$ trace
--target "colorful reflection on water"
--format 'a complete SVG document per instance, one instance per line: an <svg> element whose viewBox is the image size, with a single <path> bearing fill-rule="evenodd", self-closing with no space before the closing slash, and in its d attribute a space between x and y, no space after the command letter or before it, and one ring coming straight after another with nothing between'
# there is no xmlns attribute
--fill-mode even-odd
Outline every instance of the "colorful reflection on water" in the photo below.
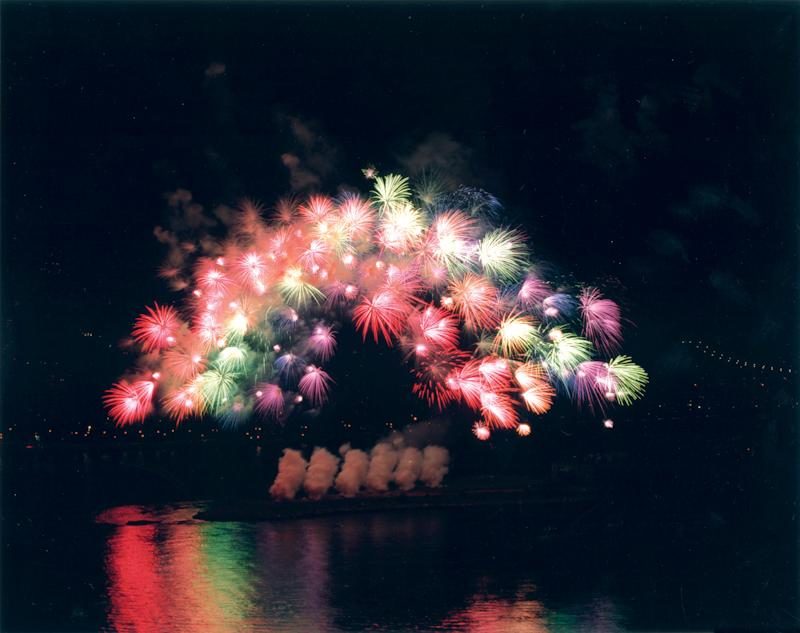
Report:
<svg viewBox="0 0 800 633"><path fill-rule="evenodd" d="M451 517L432 513L416 515L369 515L272 523L200 522L190 518L198 508L171 508L160 511L130 506L107 511L97 520L115 525L108 538L105 559L107 579L107 630L144 633L273 631L277 632L376 631L477 631L489 633L531 633L569 631L621 631L621 618L611 603L593 599L555 609L548 606L532 577L536 574L508 558L485 555L470 549Z"/></svg>

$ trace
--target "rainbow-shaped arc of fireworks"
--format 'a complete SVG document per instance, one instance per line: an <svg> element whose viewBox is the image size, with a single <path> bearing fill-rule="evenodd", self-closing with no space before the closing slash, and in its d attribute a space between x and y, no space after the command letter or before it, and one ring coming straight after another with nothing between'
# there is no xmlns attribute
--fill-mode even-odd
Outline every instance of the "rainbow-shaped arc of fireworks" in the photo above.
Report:
<svg viewBox="0 0 800 633"><path fill-rule="evenodd" d="M438 409L461 402L481 416L472 429L479 439L488 439L492 428L513 429L526 436L531 427L520 419L524 409L538 415L548 412L557 393L567 394L581 406L602 410L614 402L626 406L643 395L648 374L628 357L616 355L622 341L620 308L594 288L584 286L571 292L554 287L536 273L523 233L497 224L498 201L484 191L465 187L446 193L428 178L414 185L403 176L364 171L375 184L369 198L350 192L334 198L314 193L302 201L282 200L268 221L257 204L243 202L224 242L187 246L184 251L199 253L185 269L167 268L165 277L186 278L182 308L155 304L137 319L131 335L142 351L138 369L109 388L103 401L118 426L139 422L158 410L178 423L192 416L213 415L226 425L237 424L255 415L280 421L297 407L322 407L334 381L322 367L336 350L336 324L351 320L361 335L401 349L415 376L414 393Z"/></svg>

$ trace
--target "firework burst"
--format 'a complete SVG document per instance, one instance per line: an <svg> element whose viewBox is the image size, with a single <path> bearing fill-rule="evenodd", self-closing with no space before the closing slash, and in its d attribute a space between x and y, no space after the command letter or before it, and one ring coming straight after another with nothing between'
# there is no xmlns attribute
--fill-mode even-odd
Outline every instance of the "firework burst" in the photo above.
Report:
<svg viewBox="0 0 800 633"><path fill-rule="evenodd" d="M113 385L106 393L104 397L104 402L112 418L121 426L127 425L142 421L153 411L152 401L155 385L153 381L141 380L130 383L124 379Z"/></svg>
<svg viewBox="0 0 800 633"><path fill-rule="evenodd" d="M153 308L147 307L147 312L137 318L132 334L135 340L141 344L144 351L149 352L165 348L175 344L177 332L180 325L180 320L175 309L169 306L163 307L155 303Z"/></svg>
<svg viewBox="0 0 800 633"><path fill-rule="evenodd" d="M327 399L332 380L326 372L316 366L310 365L305 369L305 374L298 383L300 393L309 401L312 406L321 406Z"/></svg>
<svg viewBox="0 0 800 633"><path fill-rule="evenodd" d="M608 373L613 379L613 386L614 400L623 405L629 404L642 396L649 379L647 372L641 367L633 362L629 356L619 356L608 362Z"/></svg>
<svg viewBox="0 0 800 633"><path fill-rule="evenodd" d="M446 307L452 307L461 317L467 330L477 331L483 329L492 329L500 322L498 307L498 290L494 287L489 279L479 275L469 273L462 278L451 283L449 294L441 303Z"/></svg>
<svg viewBox="0 0 800 633"><path fill-rule="evenodd" d="M408 178L395 174L389 174L385 176L376 176L372 196L372 200L381 212L385 212L395 207L406 206L411 197L411 191Z"/></svg>
<svg viewBox="0 0 800 633"><path fill-rule="evenodd" d="M354 309L353 315L356 328L362 332L362 338L366 338L367 334L371 333L377 344L379 335L383 337L386 343L391 346L393 337L400 336L407 311L404 304L399 300L395 294L388 290L377 292L373 297L364 299L361 304Z"/></svg>
<svg viewBox="0 0 800 633"><path fill-rule="evenodd" d="M616 303L608 299L603 298L602 294L596 289L585 289L580 296L580 308L583 319L583 330L586 337L593 342L596 348L604 352L609 353L616 351L622 343L621 320L621 315L619 307Z"/></svg>
<svg viewBox="0 0 800 633"><path fill-rule="evenodd" d="M496 229L487 234L480 242L478 246L478 258L484 270L492 277L504 282L513 282L524 268L527 262L528 256L523 235L517 231L506 229Z"/></svg>
<svg viewBox="0 0 800 633"><path fill-rule="evenodd" d="M416 184L397 174L380 175L371 167L365 172L373 187L369 198L352 192L333 197L318 194L279 201L270 220L264 218L259 205L246 201L237 207L228 235L182 240L161 271L173 288L187 295L181 306L150 306L134 323L132 338L144 356L140 366L148 370L114 384L103 397L110 416L120 425L135 423L158 411L178 422L210 413L224 426L239 426L253 413L279 422L296 410L322 406L333 394L334 378L323 367L337 351L336 330L354 326L362 338L400 347L415 379L412 392L439 409L457 403L483 418L473 429L479 439L488 440L492 429L513 429L524 437L531 427L519 419L526 409L537 416L549 411L557 392L567 393L581 406L602 411L615 404L628 405L643 395L648 374L625 355L608 360L606 354L616 353L622 341L620 307L593 288L571 289L549 283L532 268L529 247L520 231L497 226L500 202L482 190L462 187L448 193L439 179L423 177Z"/></svg>

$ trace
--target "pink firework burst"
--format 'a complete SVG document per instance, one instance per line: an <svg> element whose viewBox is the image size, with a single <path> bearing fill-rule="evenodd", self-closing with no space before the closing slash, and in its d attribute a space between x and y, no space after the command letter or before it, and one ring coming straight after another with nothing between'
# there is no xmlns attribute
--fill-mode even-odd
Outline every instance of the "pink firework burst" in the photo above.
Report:
<svg viewBox="0 0 800 633"><path fill-rule="evenodd" d="M519 290L516 299L518 304L523 307L529 309L540 306L545 299L552 294L552 289L547 283L532 275L527 276Z"/></svg>
<svg viewBox="0 0 800 633"><path fill-rule="evenodd" d="M384 288L390 291L401 302L409 306L422 303L418 296L423 288L422 280L416 268L412 266L402 267L392 264L385 267Z"/></svg>
<svg viewBox="0 0 800 633"><path fill-rule="evenodd" d="M583 318L584 333L587 338L592 341L599 350L609 354L616 352L622 344L621 319L621 312L619 306L613 301L605 298L597 289L588 288L583 290L579 298L581 311Z"/></svg>
<svg viewBox="0 0 800 633"><path fill-rule="evenodd" d="M370 203L359 196L354 194L345 194L339 206L341 216L341 220L345 233L355 242L370 238L376 221L376 215Z"/></svg>
<svg viewBox="0 0 800 633"><path fill-rule="evenodd" d="M426 257L447 269L462 270L470 264L475 258L475 240L477 236L478 223L475 219L460 211L448 211L436 216L427 233L424 251Z"/></svg>
<svg viewBox="0 0 800 633"><path fill-rule="evenodd" d="M200 287L207 292L212 292L218 294L224 294L232 283L224 269L224 258L217 258L217 260L203 259L199 261L195 273L195 277ZM223 262L222 264L217 262Z"/></svg>
<svg viewBox="0 0 800 633"><path fill-rule="evenodd" d="M413 387L413 392L421 398L425 399L430 406L435 406L440 410L444 409L449 403L457 399L460 395L449 387L448 379L456 369L460 367L468 357L467 353L460 350L451 349L444 352L421 355L417 360L417 365L414 371L416 382Z"/></svg>
<svg viewBox="0 0 800 633"><path fill-rule="evenodd" d="M258 386L254 393L255 397L254 409L268 418L277 419L283 414L285 405L285 397L283 392L279 386L271 383L265 383Z"/></svg>
<svg viewBox="0 0 800 633"><path fill-rule="evenodd" d="M321 362L325 362L333 356L336 346L336 341L335 334L332 327L324 324L317 324L314 328L308 340L308 344L313 353L318 357Z"/></svg>
<svg viewBox="0 0 800 633"><path fill-rule="evenodd" d="M328 373L321 369L312 365L308 365L305 371L305 375L299 381L298 386L300 393L314 406L320 406L326 402L332 381Z"/></svg>
<svg viewBox="0 0 800 633"><path fill-rule="evenodd" d="M451 283L448 297L453 308L462 318L466 327L470 330L491 329L496 327L500 321L498 301L498 291L487 278L473 273L468 273L462 278ZM443 299L443 304L446 308L449 303Z"/></svg>
<svg viewBox="0 0 800 633"><path fill-rule="evenodd" d="M480 360L470 360L461 367L455 369L447 376L446 383L448 388L452 391L469 407L475 410L480 410L481 404L481 394L483 390L483 382L480 370Z"/></svg>
<svg viewBox="0 0 800 633"><path fill-rule="evenodd" d="M274 214L274 218L277 223L286 225L290 224L294 221L297 211L297 200L291 196L278 201L275 207Z"/></svg>
<svg viewBox="0 0 800 633"><path fill-rule="evenodd" d="M488 425L495 428L512 428L518 425L518 418L513 401L507 394L501 394L491 391L485 391L481 393L481 412Z"/></svg>
<svg viewBox="0 0 800 633"><path fill-rule="evenodd" d="M316 194L309 197L307 201L299 207L299 212L300 216L309 221L316 222L323 220L333 211L335 207L332 199L327 196Z"/></svg>
<svg viewBox="0 0 800 633"><path fill-rule="evenodd" d="M393 339L399 337L404 325L408 307L392 292L388 290L383 290L378 292L370 298L366 298L354 309L353 316L356 327L362 334L364 340L369 332L377 343L380 334L390 347Z"/></svg>
<svg viewBox="0 0 800 633"><path fill-rule="evenodd" d="M164 366L170 373L183 382L192 378L205 369L206 365L206 360L204 355L204 351L201 345L193 340L188 340L181 343L181 344L166 351L164 355Z"/></svg>
<svg viewBox="0 0 800 633"><path fill-rule="evenodd" d="M410 320L409 324L412 330L418 330L419 334L426 343L442 349L454 348L458 345L459 329L457 320L451 315L442 309L429 305L423 311L414 313L414 318Z"/></svg>
<svg viewBox="0 0 800 633"><path fill-rule="evenodd" d="M147 312L139 316L136 321L132 333L135 340L141 344L144 351L149 352L165 348L175 344L177 333L181 323L176 310L170 306L159 306L156 302L153 308L146 307Z"/></svg>
<svg viewBox="0 0 800 633"><path fill-rule="evenodd" d="M478 421L473 424L472 429L472 433L478 440L482 441L486 441L490 439L491 435L491 431L489 427L484 422Z"/></svg>
<svg viewBox="0 0 800 633"><path fill-rule="evenodd" d="M155 388L155 382L148 380L140 380L130 383L126 380L121 380L106 391L103 399L108 412L118 426L129 425L141 421L151 413L153 408L152 401Z"/></svg>
<svg viewBox="0 0 800 633"><path fill-rule="evenodd" d="M260 227L261 217L264 210L264 205L252 199L246 198L240 201L238 205L239 215L237 222L240 226L253 227Z"/></svg>
<svg viewBox="0 0 800 633"><path fill-rule="evenodd" d="M267 270L267 264L265 258L261 255L253 251L243 254L237 259L236 268L239 278L244 283L248 283L256 286L260 281L263 286L263 278Z"/></svg>
<svg viewBox="0 0 800 633"><path fill-rule="evenodd" d="M198 314L194 328L194 332L202 342L206 349L217 345L224 338L224 327L212 312L207 311Z"/></svg>
<svg viewBox="0 0 800 633"><path fill-rule="evenodd" d="M164 410L175 422L179 424L185 419L194 415L202 415L204 408L204 403L201 396L194 385L188 385L182 388L176 389L169 393L162 401Z"/></svg>
<svg viewBox="0 0 800 633"><path fill-rule="evenodd" d="M493 355L485 357L480 363L479 371L484 381L492 390L499 391L505 391L511 389L511 380L512 378L509 363L506 359Z"/></svg>
<svg viewBox="0 0 800 633"><path fill-rule="evenodd" d="M326 244L321 240L312 240L307 249L303 251L298 260L304 269L309 271L316 272L327 263L327 257L329 250Z"/></svg>
<svg viewBox="0 0 800 633"><path fill-rule="evenodd" d="M324 287L324 293L326 296L325 306L333 308L338 308L356 299L358 295L358 290L357 286L340 281L335 281Z"/></svg>
<svg viewBox="0 0 800 633"><path fill-rule="evenodd" d="M615 392L615 382L608 370L607 363L600 361L585 361L576 367L573 382L572 394L579 407L587 406L591 411L605 411L609 399L608 394Z"/></svg>

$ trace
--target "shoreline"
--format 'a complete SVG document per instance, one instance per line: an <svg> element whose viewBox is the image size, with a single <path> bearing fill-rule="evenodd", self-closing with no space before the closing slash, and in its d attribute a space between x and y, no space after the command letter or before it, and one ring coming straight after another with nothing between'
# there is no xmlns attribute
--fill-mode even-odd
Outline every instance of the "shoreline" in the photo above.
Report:
<svg viewBox="0 0 800 633"><path fill-rule="evenodd" d="M588 509L599 500L597 492L579 488L545 490L522 487L504 487L452 488L444 487L434 489L420 488L409 491L391 490L384 493L364 493L354 497L345 497L335 494L329 494L318 500L303 498L290 501L275 501L271 499L222 502L211 502L207 508L194 515L194 519L206 521L237 521L252 522L300 519L340 514L437 509L493 507L531 507L547 508L549 514L556 514L553 509L568 507L571 514L582 506Z"/></svg>

